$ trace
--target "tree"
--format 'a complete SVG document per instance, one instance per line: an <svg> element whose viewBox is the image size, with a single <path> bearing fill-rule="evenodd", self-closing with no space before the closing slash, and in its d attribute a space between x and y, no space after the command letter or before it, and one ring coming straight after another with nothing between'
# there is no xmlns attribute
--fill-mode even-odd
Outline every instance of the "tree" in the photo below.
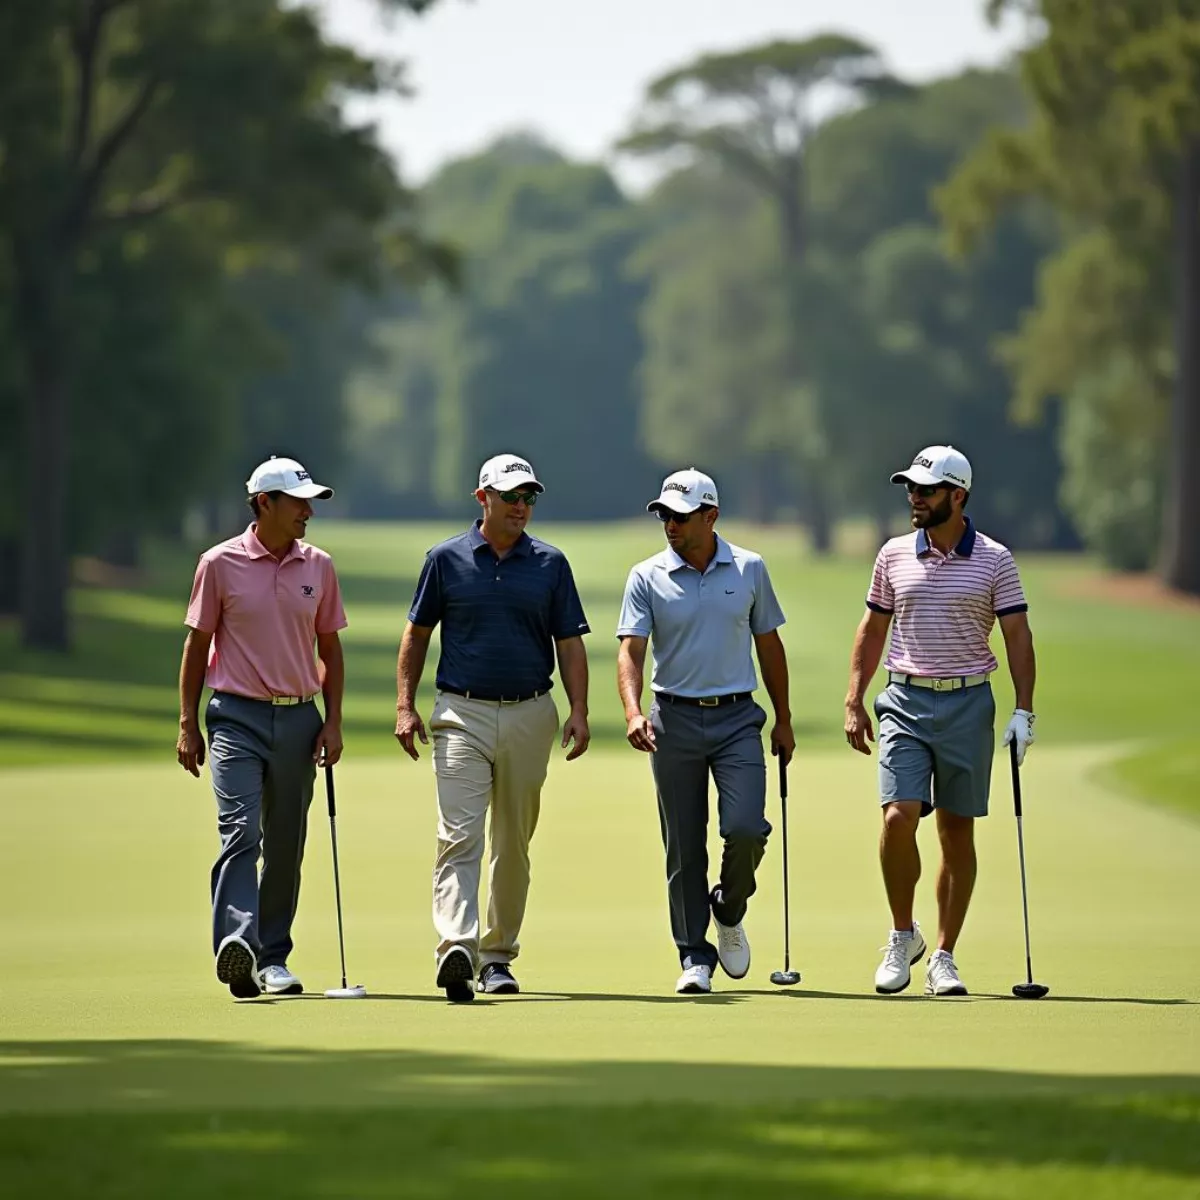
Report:
<svg viewBox="0 0 1200 1200"><path fill-rule="evenodd" d="M18 360L26 493L32 497L23 530L21 628L26 645L64 649L70 640L64 600L68 576L68 510L74 393L79 377L80 274L100 242L116 237L136 239L141 229L183 208L206 229L216 254L247 265L303 241L327 271L367 273L377 261L410 260L415 240L400 226L385 246L375 237L385 219L403 209L405 196L370 130L348 126L338 109L341 96L391 85L392 69L322 41L313 12L269 0L12 0L0 9L0 44L6 51L0 76L0 256L12 272L11 335Z"/></svg>
<svg viewBox="0 0 1200 1200"><path fill-rule="evenodd" d="M706 55L655 80L648 89L644 109L633 132L619 144L625 152L666 157L671 161L714 163L768 197L775 215L784 292L790 307L791 402L802 394L804 381L804 332L802 323L801 274L810 237L807 206L806 153L816 122L814 102L822 92L831 92L842 102L896 95L904 89L884 69L877 52L858 40L828 33L803 42L778 41L732 53ZM802 454L808 490L807 517L817 549L827 549L830 541L829 515L824 503L828 484L819 431L791 449ZM769 493L782 494L776 482L784 470L782 447L762 453L759 465ZM776 390L763 401L776 406L789 401ZM781 429L788 421L777 408L774 424Z"/></svg>
<svg viewBox="0 0 1200 1200"><path fill-rule="evenodd" d="M1200 540L1193 535L1200 515L1200 477L1193 468L1200 450L1200 363L1195 355L1200 319L1200 4L1195 0L1128 0L1120 5L1087 4L1077 0L991 0L992 15L1017 8L1035 21L1041 39L1023 55L1021 74L1035 113L1026 130L996 132L947 187L942 205L960 246L966 246L1016 198L1037 194L1054 204L1077 241L1044 267L1039 305L1008 349L1017 371L1017 393L1033 405L1057 393L1070 404L1091 405L1089 419L1069 422L1076 430L1104 428L1109 442L1119 436L1121 404L1114 402L1114 381L1138 381L1126 394L1126 405L1150 404L1150 428L1170 411L1162 460L1131 455L1149 475L1168 471L1159 567L1167 584L1200 595ZM1087 492L1068 479L1068 490L1078 498ZM1074 470L1089 470L1081 455L1074 454ZM1096 285L1083 295L1084 278ZM1093 308L1108 324L1088 316Z"/></svg>

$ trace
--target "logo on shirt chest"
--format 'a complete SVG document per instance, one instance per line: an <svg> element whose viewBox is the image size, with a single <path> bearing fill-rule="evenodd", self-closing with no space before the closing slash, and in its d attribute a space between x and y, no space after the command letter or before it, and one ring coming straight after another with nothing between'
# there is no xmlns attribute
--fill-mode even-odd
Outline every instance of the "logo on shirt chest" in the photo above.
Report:
<svg viewBox="0 0 1200 1200"><path fill-rule="evenodd" d="M313 597L315 589L312 585L302 585L301 590L304 597L309 598Z"/></svg>

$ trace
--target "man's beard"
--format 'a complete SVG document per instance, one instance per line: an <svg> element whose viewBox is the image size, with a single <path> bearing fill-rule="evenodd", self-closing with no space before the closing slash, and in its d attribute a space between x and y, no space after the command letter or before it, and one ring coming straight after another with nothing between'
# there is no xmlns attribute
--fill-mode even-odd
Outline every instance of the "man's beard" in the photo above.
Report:
<svg viewBox="0 0 1200 1200"><path fill-rule="evenodd" d="M936 507L930 505L926 514L918 516L914 509L913 522L917 527L926 529L940 526L950 520L953 514L950 496L949 492L944 492L941 505Z"/></svg>

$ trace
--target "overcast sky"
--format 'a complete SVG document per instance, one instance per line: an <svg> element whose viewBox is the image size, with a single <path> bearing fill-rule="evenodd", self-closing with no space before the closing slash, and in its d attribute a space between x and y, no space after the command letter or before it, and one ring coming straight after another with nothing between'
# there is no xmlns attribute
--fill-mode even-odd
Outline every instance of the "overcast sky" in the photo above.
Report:
<svg viewBox="0 0 1200 1200"><path fill-rule="evenodd" d="M407 59L417 95L409 100L388 100L368 110L379 123L382 143L396 156L409 183L420 183L446 159L476 150L499 133L518 128L536 128L573 157L600 158L629 125L648 80L702 52L733 49L772 38L801 39L827 30L847 33L879 46L893 72L914 81L948 73L968 64L987 65L1002 60L1018 42L1019 28L990 29L982 17L983 0L443 0L423 18L404 17L386 26L374 0L320 0L329 34L368 52Z"/></svg>

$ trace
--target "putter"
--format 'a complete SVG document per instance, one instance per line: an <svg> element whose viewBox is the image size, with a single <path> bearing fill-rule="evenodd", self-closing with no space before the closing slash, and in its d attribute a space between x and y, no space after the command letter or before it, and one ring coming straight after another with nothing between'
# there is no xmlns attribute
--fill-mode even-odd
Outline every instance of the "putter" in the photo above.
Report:
<svg viewBox="0 0 1200 1200"><path fill-rule="evenodd" d="M798 984L801 979L800 973L790 969L789 879L787 827L787 765L785 757L780 752L779 759L779 779L782 815L783 878L784 890L784 923L785 945L784 970L772 972L770 979L771 983L778 986L792 986Z"/></svg>
<svg viewBox="0 0 1200 1200"><path fill-rule="evenodd" d="M1022 816L1022 805L1017 747L1015 738L1010 744L1010 760L1015 811L1018 835L1026 961L1026 982L1014 985L1011 994L1020 999L1040 999L1049 993L1049 986L1033 982L1031 959L1025 861L1023 845Z"/></svg>
<svg viewBox="0 0 1200 1200"><path fill-rule="evenodd" d="M325 998L338 999L364 998L367 994L364 985L347 986L344 945L342 913L336 830L336 811L333 766L327 763L325 767L326 787L331 836L341 971L341 987L328 989L324 992Z"/></svg>

